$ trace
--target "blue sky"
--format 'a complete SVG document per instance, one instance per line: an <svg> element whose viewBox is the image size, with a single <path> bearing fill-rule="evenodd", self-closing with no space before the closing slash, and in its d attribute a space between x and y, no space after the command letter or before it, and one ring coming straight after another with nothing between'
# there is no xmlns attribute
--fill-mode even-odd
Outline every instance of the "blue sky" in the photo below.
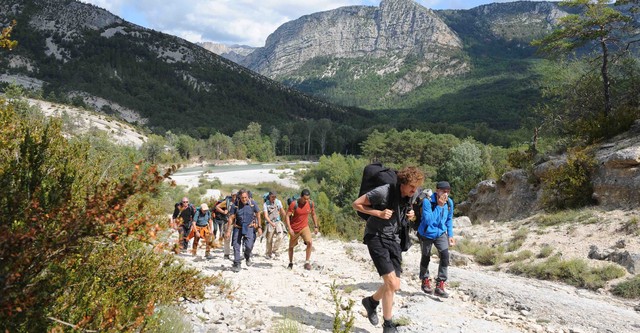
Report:
<svg viewBox="0 0 640 333"><path fill-rule="evenodd" d="M212 41L228 44L240 44L258 47L263 46L267 36L284 23L298 18L304 15L350 5L361 5L378 6L381 0L188 0L80 0L101 7L135 24L184 38L192 42ZM467 9L481 5L496 2L510 2L510 0L413 0L426 7L433 9Z"/></svg>

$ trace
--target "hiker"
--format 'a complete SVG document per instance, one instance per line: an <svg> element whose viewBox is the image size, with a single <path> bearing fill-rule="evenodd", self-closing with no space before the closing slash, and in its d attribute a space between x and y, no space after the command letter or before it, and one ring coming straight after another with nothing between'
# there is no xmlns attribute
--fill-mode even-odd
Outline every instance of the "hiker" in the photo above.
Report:
<svg viewBox="0 0 640 333"><path fill-rule="evenodd" d="M215 223L218 224L220 232L220 238L223 238L223 243L224 259L230 260L231 246L231 241L230 237L224 237L227 233L228 228L227 227L228 225L229 213L234 206L237 199L237 194L238 190L234 189L229 196L225 197L224 201L216 205Z"/></svg>
<svg viewBox="0 0 640 333"><path fill-rule="evenodd" d="M181 202L174 204L174 211L172 216L171 223L172 228L177 229L179 233L179 239L178 241L181 246L181 250L185 253L188 249L188 244L189 242L187 238L190 232L191 227L194 215L195 215L195 207L189 203L189 199L187 197L183 197Z"/></svg>
<svg viewBox="0 0 640 333"><path fill-rule="evenodd" d="M301 236L306 246L306 253L304 269L311 270L310 258L312 249L312 239L309 226L308 218L310 214L314 223L314 234L317 234L319 230L319 225L315 210L314 204L310 199L310 191L307 189L303 189L300 198L291 202L285 215L286 226L290 236L289 243L288 254L289 260L288 269L293 269L293 253L295 247L298 243Z"/></svg>
<svg viewBox="0 0 640 333"><path fill-rule="evenodd" d="M279 251L284 234L285 228L282 219L286 214L281 201L277 197L277 192L273 190L268 193L267 198L264 203L263 208L266 230L266 258L270 259L279 257Z"/></svg>
<svg viewBox="0 0 640 333"><path fill-rule="evenodd" d="M417 190L424 180L424 174L416 167L406 167L397 173L397 187L389 184L382 185L362 195L353 202L352 207L358 211L369 215L366 224L364 236L364 242L367 246L369 253L378 273L382 277L383 283L374 294L363 299L362 303L366 310L369 321L373 325L378 325L377 307L381 302L384 322L383 327L384 333L397 331L392 321L394 293L400 289L400 280L402 256L398 226L406 219L410 220L416 216L410 205L411 198L416 194ZM398 206L394 207L394 201Z"/></svg>
<svg viewBox="0 0 640 333"><path fill-rule="evenodd" d="M256 202L249 198L249 193L245 190L241 189L237 194L240 199L239 204L232 207L227 225L227 229L225 237L229 238L232 229L233 233L231 240L234 251L234 255L233 272L239 272L241 268L241 246L244 245L244 255L247 266L251 266L252 262L250 258L256 238L256 228L259 236L262 234L260 211Z"/></svg>
<svg viewBox="0 0 640 333"><path fill-rule="evenodd" d="M452 219L454 207L453 202L449 197L451 189L450 184L446 181L441 181L436 183L436 191L430 198L425 198L422 207L422 215L418 231L418 235L421 245L421 256L419 277L421 281L421 288L426 294L434 294L434 289L431 285L428 268L430 260L432 246L435 245L440 259L439 262L438 273L435 282L435 296L447 298L448 294L445 290L445 283L448 277L449 255L448 247L456 245L453 236L453 226Z"/></svg>
<svg viewBox="0 0 640 333"><path fill-rule="evenodd" d="M194 238L193 244L192 255L196 257L197 249L200 238L204 239L206 245L205 254L205 259L214 259L210 252L210 243L209 238L212 236L213 224L211 213L207 204L203 202L197 210L192 223L191 231L189 235L188 239Z"/></svg>

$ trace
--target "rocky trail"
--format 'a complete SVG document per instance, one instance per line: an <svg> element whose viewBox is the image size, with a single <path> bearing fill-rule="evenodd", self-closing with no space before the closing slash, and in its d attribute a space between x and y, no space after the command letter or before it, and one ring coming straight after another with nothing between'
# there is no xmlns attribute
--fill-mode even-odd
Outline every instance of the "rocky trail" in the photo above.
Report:
<svg viewBox="0 0 640 333"><path fill-rule="evenodd" d="M265 259L264 254L265 242L256 241L252 267L247 267L243 261L241 273L231 272L232 261L223 259L222 249L213 250L215 258L210 260L201 259L205 249L200 249L198 258L184 254L179 255L189 265L197 268L205 274L220 274L233 292L221 296L218 287L209 287L204 301L195 303L187 300L181 304L189 315L195 332L332 332L335 308L331 293L332 284L346 306L349 299L354 301L353 313L355 317L354 332L381 332L383 328L371 326L359 301L374 292L381 282L370 259L365 245L359 242L344 242L321 237L314 237L313 271L303 270L304 257L303 246L299 244L294 255L295 267L291 270L286 268L288 261L284 253L277 259ZM399 328L399 332L585 332L640 332L640 313L634 310L634 302L618 299L605 292L600 293L576 288L555 282L527 279L472 264L461 267L450 267L449 298L443 299L425 294L420 290L418 276L420 252L416 244L404 255L401 291L395 296L394 319L403 321L406 325ZM437 268L437 257L433 256L430 269L433 276Z"/></svg>

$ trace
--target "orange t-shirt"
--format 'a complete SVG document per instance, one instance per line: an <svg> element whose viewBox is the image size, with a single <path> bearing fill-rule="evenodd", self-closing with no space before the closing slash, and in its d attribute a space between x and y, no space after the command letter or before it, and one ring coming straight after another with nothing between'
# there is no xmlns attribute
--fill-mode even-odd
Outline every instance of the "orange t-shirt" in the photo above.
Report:
<svg viewBox="0 0 640 333"><path fill-rule="evenodd" d="M315 213L315 204L308 204L312 201L308 201L303 205L298 205L297 209L296 206L297 201L292 201L288 208L288 215L291 215L292 211L294 214L290 219L290 223L291 227L295 233L300 232L304 227L308 226L309 213Z"/></svg>

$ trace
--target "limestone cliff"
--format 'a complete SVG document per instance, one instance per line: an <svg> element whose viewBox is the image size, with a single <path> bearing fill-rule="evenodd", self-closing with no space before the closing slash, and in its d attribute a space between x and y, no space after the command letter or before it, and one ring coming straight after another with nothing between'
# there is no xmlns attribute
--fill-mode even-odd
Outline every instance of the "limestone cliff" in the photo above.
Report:
<svg viewBox="0 0 640 333"><path fill-rule="evenodd" d="M257 49L243 60L241 64L268 77L278 79L294 78L305 79L311 77L324 78L346 73L353 80L374 74L381 77L389 74L398 75L388 88L388 92L402 94L434 78L465 72L469 65L461 59L462 43L459 37L432 11L410 0L383 0L378 7L358 6L344 7L333 10L308 15L284 24L269 36L264 47ZM302 67L319 59L325 59L321 69L315 74L298 72ZM340 61L346 59L366 61L367 67L357 66L354 61Z"/></svg>
<svg viewBox="0 0 640 333"><path fill-rule="evenodd" d="M640 209L640 121L636 121L631 130L618 136L609 142L601 145L596 152L597 167L591 179L593 190L592 196L598 206L605 209ZM469 194L468 200L457 206L463 214L469 216L474 223L491 220L504 221L528 216L543 208L540 201L541 195L541 189L529 181L529 176L522 170L514 170L504 174L500 180L486 180L480 183ZM534 175L538 177L546 171L566 162L564 156L559 156L535 167Z"/></svg>

